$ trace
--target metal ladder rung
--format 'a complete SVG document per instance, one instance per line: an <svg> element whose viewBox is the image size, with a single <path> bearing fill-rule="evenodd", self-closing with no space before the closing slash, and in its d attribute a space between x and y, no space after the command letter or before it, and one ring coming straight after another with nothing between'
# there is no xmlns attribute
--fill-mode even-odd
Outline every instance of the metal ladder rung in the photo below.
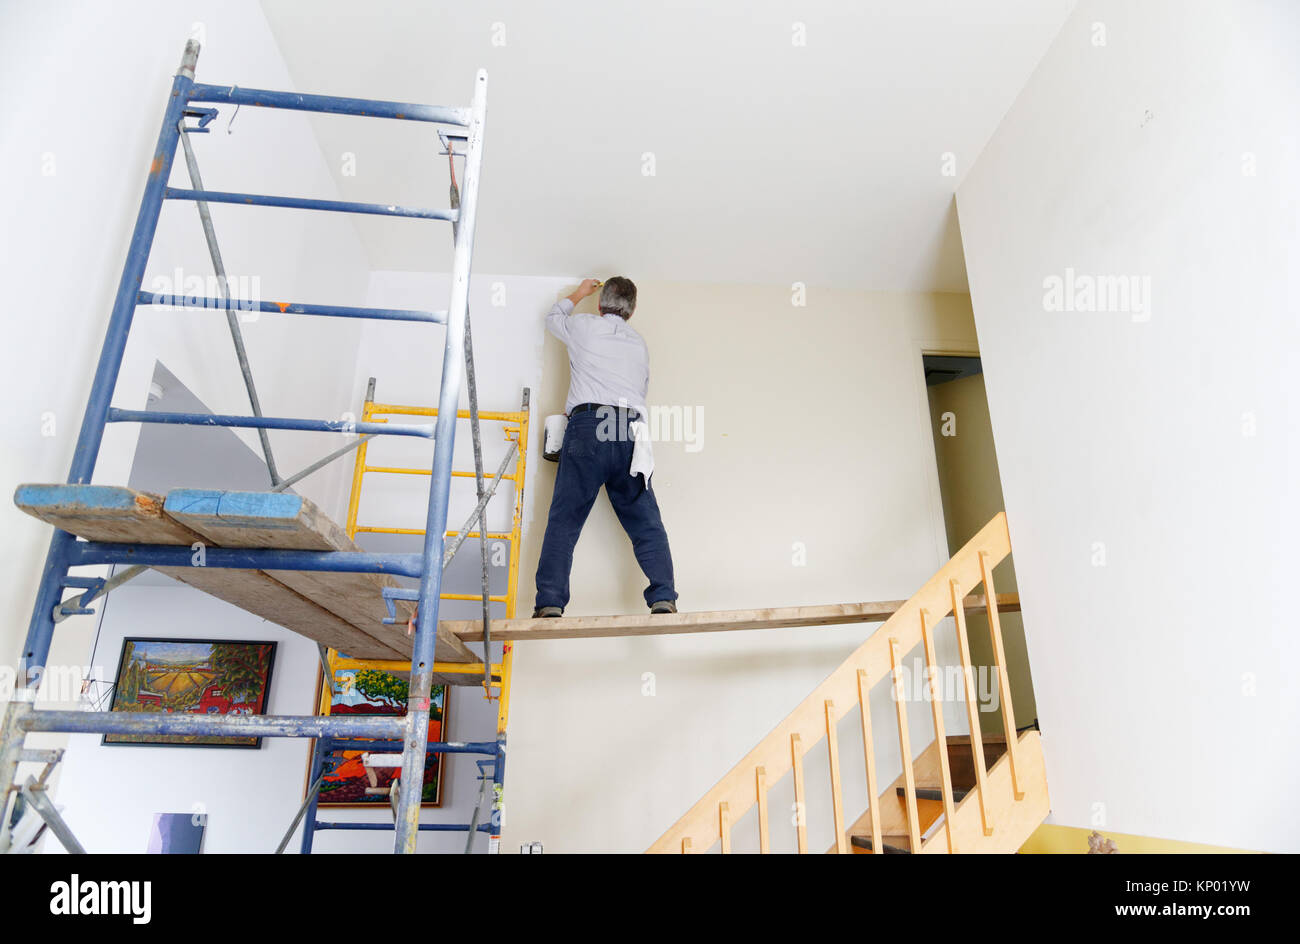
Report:
<svg viewBox="0 0 1300 944"><path fill-rule="evenodd" d="M289 208L423 219L456 222L459 218L459 211L451 209L434 209L403 207L392 205L256 194L175 188L167 187L163 194L164 199Z"/></svg>
<svg viewBox="0 0 1300 944"><path fill-rule="evenodd" d="M339 317L446 324L446 311L430 311L325 305L302 303L260 302L241 299L224 300L219 298L190 295L179 296L142 291L137 294L137 304L185 309L251 311L269 313Z"/></svg>
<svg viewBox="0 0 1300 944"><path fill-rule="evenodd" d="M450 124L468 128L472 117L472 108L458 106L445 106L320 95L194 83L188 96L188 101L223 103L281 109Z"/></svg>
<svg viewBox="0 0 1300 944"><path fill-rule="evenodd" d="M132 422L183 425L344 433L362 435L390 435L427 438L433 438L435 429L434 424L403 424L373 423L293 418L246 416L216 414L128 410L109 408L105 422Z"/></svg>

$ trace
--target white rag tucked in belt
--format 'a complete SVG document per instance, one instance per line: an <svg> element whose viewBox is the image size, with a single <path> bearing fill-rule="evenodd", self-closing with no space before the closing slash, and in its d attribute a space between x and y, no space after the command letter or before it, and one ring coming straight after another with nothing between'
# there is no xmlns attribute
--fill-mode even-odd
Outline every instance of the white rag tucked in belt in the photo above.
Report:
<svg viewBox="0 0 1300 944"><path fill-rule="evenodd" d="M654 469L654 463L649 426L643 417L629 423L629 430L633 438L634 443L629 474L633 476L643 475L645 487L650 489L650 479ZM643 409L639 416L646 415Z"/></svg>

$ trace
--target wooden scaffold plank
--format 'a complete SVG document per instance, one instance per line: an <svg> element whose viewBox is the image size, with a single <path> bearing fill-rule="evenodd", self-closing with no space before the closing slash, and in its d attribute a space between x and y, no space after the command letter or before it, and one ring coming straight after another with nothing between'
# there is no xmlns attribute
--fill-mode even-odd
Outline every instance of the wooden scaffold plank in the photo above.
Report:
<svg viewBox="0 0 1300 944"><path fill-rule="evenodd" d="M630 615L493 620L492 635L494 639L511 641L623 637L780 628L826 626L886 621L907 602L901 601L782 607L761 609ZM442 626L460 639L472 641L481 637L481 622L473 620L442 621ZM1018 594L999 594L996 599L998 612L1019 612ZM963 600L966 612L984 611L987 607L983 595L970 595Z"/></svg>
<svg viewBox="0 0 1300 944"><path fill-rule="evenodd" d="M345 532L308 499L284 492L240 492L176 488L167 494L164 513L218 546L326 551L361 551ZM392 576L380 574L269 570L267 574L408 658L413 647L405 625L414 611L414 603L396 600L398 624L382 623L388 612L382 598L382 588L400 586ZM478 657L446 629L439 627L435 656L439 662L478 662Z"/></svg>
<svg viewBox="0 0 1300 944"><path fill-rule="evenodd" d="M79 537L92 541L189 546L210 541L165 515L163 497L121 487L90 485L21 485L15 493L15 505L28 514ZM364 633L332 613L260 571L197 567L160 567L158 571L267 620L362 659L395 659L403 657L396 649Z"/></svg>

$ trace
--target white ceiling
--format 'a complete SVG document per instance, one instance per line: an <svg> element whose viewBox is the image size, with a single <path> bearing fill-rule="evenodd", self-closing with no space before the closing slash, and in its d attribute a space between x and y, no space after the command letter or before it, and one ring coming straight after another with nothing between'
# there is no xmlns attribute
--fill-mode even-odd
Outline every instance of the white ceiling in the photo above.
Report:
<svg viewBox="0 0 1300 944"><path fill-rule="evenodd" d="M261 0L299 91L446 104L467 104L476 68L489 72L488 119L475 270L503 274L630 274L633 278L729 282L792 282L895 291L966 291L952 193L1060 28L1075 0L897 0L890 2L716 0L707 4L680 0L454 3L389 0ZM447 176L431 125L323 116L312 119L344 199L445 207ZM446 271L451 238L444 224L358 217L359 228L373 268ZM642 175L642 154L654 153L656 176ZM796 22L806 24L806 47L792 43ZM955 156L956 176L941 173L947 152ZM343 174L347 153L355 154L355 176ZM236 82L238 77L200 76L203 82Z"/></svg>

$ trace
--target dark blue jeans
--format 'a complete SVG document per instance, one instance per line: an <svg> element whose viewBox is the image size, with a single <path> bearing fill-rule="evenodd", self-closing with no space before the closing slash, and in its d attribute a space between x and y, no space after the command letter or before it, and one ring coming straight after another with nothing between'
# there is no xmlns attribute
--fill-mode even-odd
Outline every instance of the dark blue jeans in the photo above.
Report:
<svg viewBox="0 0 1300 944"><path fill-rule="evenodd" d="M664 600L677 600L668 540L653 490L644 486L644 476L628 474L634 445L623 416L615 423L607 420L602 427L603 410L577 413L570 420L563 441L553 496L535 582L537 607L556 606L564 609L570 598L570 575L575 545L599 491L604 486L613 509L632 542L637 561L651 585L643 592L647 605ZM608 436L614 426L619 436Z"/></svg>

